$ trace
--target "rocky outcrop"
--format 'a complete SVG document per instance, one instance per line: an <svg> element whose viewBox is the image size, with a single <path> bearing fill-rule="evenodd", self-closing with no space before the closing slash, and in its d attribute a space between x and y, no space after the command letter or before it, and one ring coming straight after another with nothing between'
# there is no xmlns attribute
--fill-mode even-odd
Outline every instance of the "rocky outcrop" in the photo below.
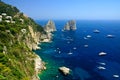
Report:
<svg viewBox="0 0 120 80"><path fill-rule="evenodd" d="M51 42L51 40L53 35L50 31L49 33L43 34L41 36L41 42Z"/></svg>
<svg viewBox="0 0 120 80"><path fill-rule="evenodd" d="M36 58L34 59L35 63L35 70L37 74L42 70L46 69L45 65L44 67L45 64L41 59L40 57L36 55Z"/></svg>
<svg viewBox="0 0 120 80"><path fill-rule="evenodd" d="M41 49L40 48L38 45L40 42L41 33L33 30L32 26L28 26L28 30L26 30L26 33L21 32L20 36L19 34L18 37L18 41L22 41L20 40L24 38L24 42L26 46L27 44L27 47L31 50ZM25 35L27 36L24 36Z"/></svg>
<svg viewBox="0 0 120 80"><path fill-rule="evenodd" d="M59 67L59 70L65 75L71 74L70 73L70 69L66 67L62 66L64 67Z"/></svg>
<svg viewBox="0 0 120 80"><path fill-rule="evenodd" d="M76 30L77 29L76 26L76 22L73 20L69 20L71 21L68 21L64 27L63 31L64 30Z"/></svg>
<svg viewBox="0 0 120 80"><path fill-rule="evenodd" d="M41 42L51 42L52 36L53 36L52 32L56 31L55 23L51 20L49 20L47 24L44 26L44 30L46 33L41 35Z"/></svg>
<svg viewBox="0 0 120 80"><path fill-rule="evenodd" d="M44 30L49 33L49 32L53 32L56 31L55 23L51 20L50 19L46 25L45 24Z"/></svg>
<svg viewBox="0 0 120 80"><path fill-rule="evenodd" d="M38 74L41 70L45 70L46 69L45 64L37 54L35 59L34 57L35 67L35 75L33 75L33 79L31 80L39 80L41 79L37 76Z"/></svg>
<svg viewBox="0 0 120 80"><path fill-rule="evenodd" d="M41 40L42 36L41 38L42 35L46 36L48 36L46 34L42 34L42 33L38 31L34 31L33 27L29 25L28 28L29 29L24 32L22 30L21 32L18 36L18 41L20 42L22 38L23 40L23 42L26 46L27 44L27 46L30 50L34 50L39 49L41 48L37 45L40 44ZM30 59L30 60L34 60L34 65L35 69L33 70L35 70L35 74L32 76L32 80L40 80L38 76L37 76L40 71L46 69L45 64L40 57L36 54L35 55L34 53L35 57ZM43 39L45 39L45 37L43 37ZM24 36L25 34L27 36ZM23 38L24 37L24 40ZM46 38L49 38L47 37Z"/></svg>

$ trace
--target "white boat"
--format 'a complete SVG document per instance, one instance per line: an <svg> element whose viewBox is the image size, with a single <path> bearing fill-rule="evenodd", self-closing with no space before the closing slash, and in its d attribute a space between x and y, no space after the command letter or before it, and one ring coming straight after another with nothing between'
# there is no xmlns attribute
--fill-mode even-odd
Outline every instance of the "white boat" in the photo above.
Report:
<svg viewBox="0 0 120 80"><path fill-rule="evenodd" d="M98 67L97 68L101 70L105 70L107 68L100 66Z"/></svg>
<svg viewBox="0 0 120 80"><path fill-rule="evenodd" d="M88 45L84 45L84 47L88 47Z"/></svg>
<svg viewBox="0 0 120 80"><path fill-rule="evenodd" d="M74 50L78 48L74 47L73 47Z"/></svg>
<svg viewBox="0 0 120 80"><path fill-rule="evenodd" d="M118 78L119 78L119 75L114 74L113 77Z"/></svg>
<svg viewBox="0 0 120 80"><path fill-rule="evenodd" d="M99 33L100 31L96 29L97 30L92 31L95 33Z"/></svg>
<svg viewBox="0 0 120 80"><path fill-rule="evenodd" d="M101 62L98 64L105 65L106 65L106 63Z"/></svg>
<svg viewBox="0 0 120 80"><path fill-rule="evenodd" d="M68 53L69 55L73 54L71 51Z"/></svg>
<svg viewBox="0 0 120 80"><path fill-rule="evenodd" d="M90 35L85 36L88 38L89 38L93 37Z"/></svg>
<svg viewBox="0 0 120 80"><path fill-rule="evenodd" d="M100 51L99 56L104 56L108 53L102 52L101 52Z"/></svg>
<svg viewBox="0 0 120 80"><path fill-rule="evenodd" d="M61 52L62 51L57 52L60 54Z"/></svg>
<svg viewBox="0 0 120 80"><path fill-rule="evenodd" d="M110 34L105 37L109 38L114 38L115 36Z"/></svg>

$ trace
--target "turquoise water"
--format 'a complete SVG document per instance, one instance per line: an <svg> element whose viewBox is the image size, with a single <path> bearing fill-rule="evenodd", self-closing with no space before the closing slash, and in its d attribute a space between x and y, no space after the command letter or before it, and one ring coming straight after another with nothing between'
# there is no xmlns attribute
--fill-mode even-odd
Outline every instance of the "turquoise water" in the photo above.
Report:
<svg viewBox="0 0 120 80"><path fill-rule="evenodd" d="M50 43L41 43L40 45L42 49L40 50L36 50L35 52L39 55L40 55L44 62L45 60L47 68L47 69L40 74L39 75L41 79L42 80L120 80L119 76L118 78L113 77L114 74L119 75L120 75L120 21L77 21L77 30L75 31L68 31L62 32L61 30L67 21L65 20L59 20L61 21L56 20L57 21L55 21L58 32L54 32L54 36L52 42ZM71 74L67 76L63 76L58 70L58 68L61 66L65 66L71 69ZM105 52L108 54L104 56L101 56L97 55L101 52ZM48 21L35 21L38 22L39 24L46 25L44 24ZM114 38L109 38L105 37L109 34L111 34L115 36ZM99 33L93 33L93 29L94 30L97 29L101 32ZM107 68L103 70L98 69L99 65L100 66ZM92 37L88 39L84 39L87 35L91 35ZM107 65L103 65L99 63L104 63ZM84 45L88 45L88 47L84 47ZM72 54L69 54L69 52L72 52Z"/></svg>

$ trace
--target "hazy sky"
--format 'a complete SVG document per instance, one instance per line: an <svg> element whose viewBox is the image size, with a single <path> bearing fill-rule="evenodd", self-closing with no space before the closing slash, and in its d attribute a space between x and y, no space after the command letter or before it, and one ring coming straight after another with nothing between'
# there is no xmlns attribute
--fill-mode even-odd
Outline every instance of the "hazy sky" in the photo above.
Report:
<svg viewBox="0 0 120 80"><path fill-rule="evenodd" d="M88 19L86 20L93 19L91 20L97 19L101 20L105 19L109 20L107 19L115 19L120 20L120 0L1 0L3 1L10 4L15 6L19 9L24 13L29 16L35 19Z"/></svg>

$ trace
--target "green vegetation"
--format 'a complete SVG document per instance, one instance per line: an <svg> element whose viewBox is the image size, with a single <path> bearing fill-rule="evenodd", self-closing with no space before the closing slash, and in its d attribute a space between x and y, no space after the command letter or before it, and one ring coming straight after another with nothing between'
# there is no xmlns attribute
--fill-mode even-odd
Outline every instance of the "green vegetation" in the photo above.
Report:
<svg viewBox="0 0 120 80"><path fill-rule="evenodd" d="M34 65L34 60L35 55L28 47L25 42L27 40L25 39L30 37L31 43L33 40L29 34L30 34L30 32L28 26L30 26L32 27L34 32L36 32L45 33L42 27L34 22L31 18L27 17L22 13L21 14L17 8L10 5L6 4L2 2L0 2L0 14L2 17L2 21L0 21L0 80L31 80L32 76L35 74ZM13 18L6 18L7 16L11 16ZM3 14L1 13L6 13L6 15L2 15Z"/></svg>
<svg viewBox="0 0 120 80"><path fill-rule="evenodd" d="M8 15L13 16L20 11L17 9L17 8L10 5L7 5L2 2L0 2L0 14L3 13L7 13Z"/></svg>

